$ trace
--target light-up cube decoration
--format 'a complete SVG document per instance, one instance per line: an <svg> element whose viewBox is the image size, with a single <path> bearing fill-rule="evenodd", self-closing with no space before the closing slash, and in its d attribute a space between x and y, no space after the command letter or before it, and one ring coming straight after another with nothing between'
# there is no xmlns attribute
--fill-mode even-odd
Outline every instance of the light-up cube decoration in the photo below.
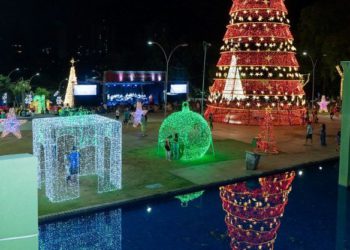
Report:
<svg viewBox="0 0 350 250"><path fill-rule="evenodd" d="M121 175L122 168L121 164L122 136L121 134L122 126L120 122L98 115L87 115L83 116L79 116L48 118L33 119L33 147L34 155L39 158L38 173L38 184L40 188L45 179L46 195L51 202L58 202L77 198L80 196L79 185L79 176L97 174L98 178L98 193L108 192L121 189ZM68 156L74 146L77 148L80 154L79 174L77 177L67 181L69 166Z"/></svg>

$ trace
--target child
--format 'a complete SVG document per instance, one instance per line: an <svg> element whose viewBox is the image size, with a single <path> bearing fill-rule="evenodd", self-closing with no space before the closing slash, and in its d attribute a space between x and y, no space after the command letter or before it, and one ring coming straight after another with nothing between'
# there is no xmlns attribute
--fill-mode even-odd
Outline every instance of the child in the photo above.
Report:
<svg viewBox="0 0 350 250"><path fill-rule="evenodd" d="M169 139L167 138L165 142L166 158L168 161L171 161L171 148Z"/></svg>

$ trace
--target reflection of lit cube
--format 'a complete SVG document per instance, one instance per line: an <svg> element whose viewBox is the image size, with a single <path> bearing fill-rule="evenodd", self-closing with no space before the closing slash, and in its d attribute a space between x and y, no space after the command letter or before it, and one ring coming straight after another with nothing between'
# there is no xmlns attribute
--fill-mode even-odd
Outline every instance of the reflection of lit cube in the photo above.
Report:
<svg viewBox="0 0 350 250"><path fill-rule="evenodd" d="M34 155L39 158L38 175L39 188L42 182L45 178L46 196L53 202L57 202L77 198L79 197L79 176L97 174L98 178L98 192L101 193L121 189L121 149L122 144L121 131L122 127L120 122L102 116L94 115L79 116L33 119L33 147ZM80 154L79 175L74 178L67 180L69 169L69 164L68 155L74 146L77 148Z"/></svg>

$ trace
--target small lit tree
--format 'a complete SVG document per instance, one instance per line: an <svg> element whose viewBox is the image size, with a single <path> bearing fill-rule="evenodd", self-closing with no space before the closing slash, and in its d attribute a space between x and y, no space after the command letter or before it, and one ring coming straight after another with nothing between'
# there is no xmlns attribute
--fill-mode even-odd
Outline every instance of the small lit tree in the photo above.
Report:
<svg viewBox="0 0 350 250"><path fill-rule="evenodd" d="M272 109L268 107L268 108L265 109L265 113L264 118L261 124L261 130L258 137L257 146L256 151L266 153L270 153L277 154L278 152L276 145L276 143L273 130L273 118L271 112Z"/></svg>

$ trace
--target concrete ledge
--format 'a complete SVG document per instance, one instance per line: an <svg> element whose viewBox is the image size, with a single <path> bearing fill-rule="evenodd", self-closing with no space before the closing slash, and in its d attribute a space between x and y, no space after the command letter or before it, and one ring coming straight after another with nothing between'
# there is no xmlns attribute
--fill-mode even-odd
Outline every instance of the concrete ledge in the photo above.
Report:
<svg viewBox="0 0 350 250"><path fill-rule="evenodd" d="M309 167L327 162L338 161L340 157L333 157L324 160L318 161L306 162L302 164L286 166L278 169L262 171L250 171L249 170L250 174L245 176L232 178L228 179L224 181L213 182L205 184L197 185L188 188L184 188L176 189L172 191L136 198L120 200L114 202L101 204L68 211L39 217L39 223L42 224L65 219L86 214L119 207L124 207L132 205L136 205L141 203L155 201L153 200L163 199L175 196L189 193L199 191L204 189L208 189L217 188L221 186L228 185L234 183L245 181L249 179L267 176L284 172L288 171L297 170L303 168Z"/></svg>

